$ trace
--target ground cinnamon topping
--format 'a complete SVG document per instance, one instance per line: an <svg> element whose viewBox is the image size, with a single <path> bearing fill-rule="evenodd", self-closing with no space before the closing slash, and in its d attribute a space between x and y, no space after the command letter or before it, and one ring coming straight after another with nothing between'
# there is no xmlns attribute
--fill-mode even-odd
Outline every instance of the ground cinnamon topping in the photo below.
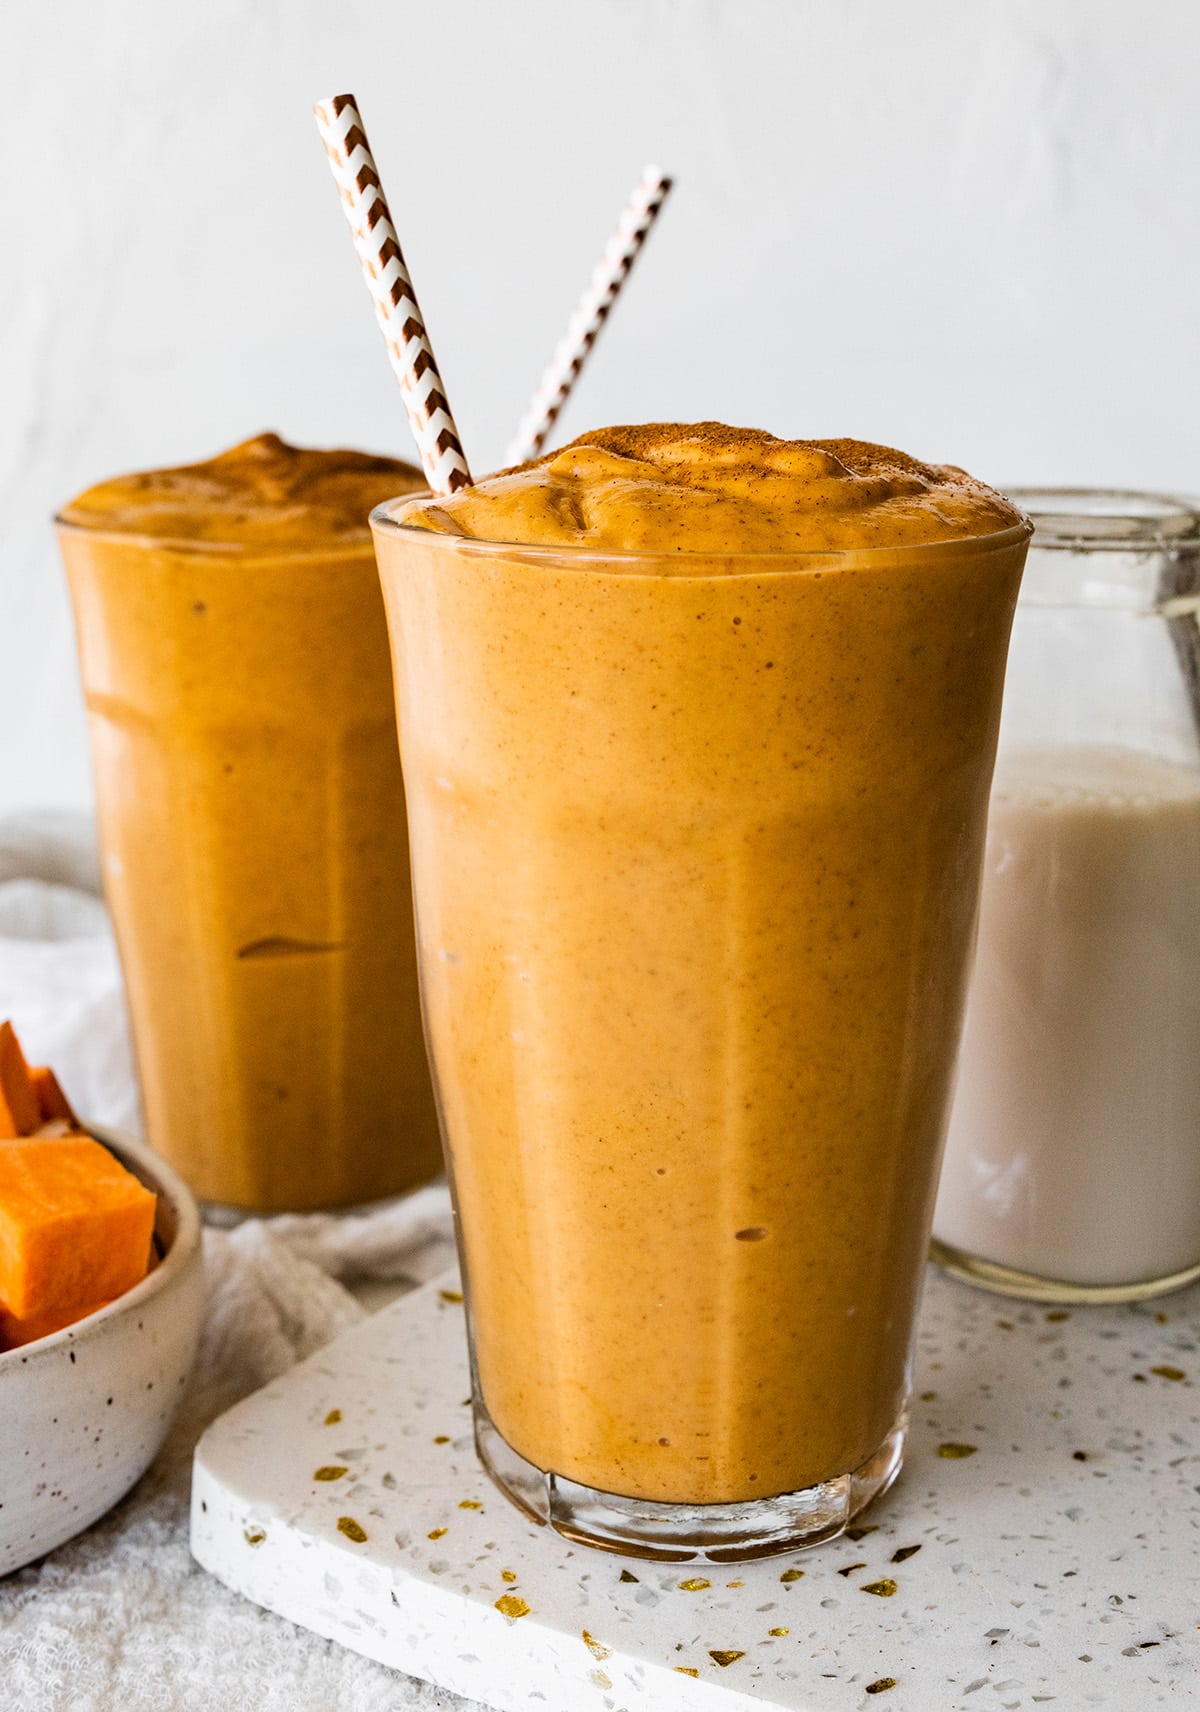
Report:
<svg viewBox="0 0 1200 1712"><path fill-rule="evenodd" d="M694 424L660 423L600 428L527 465L500 473L447 500L420 500L402 510L402 521L439 532L528 545L580 544L612 551L715 552L813 551L912 545L993 533L1019 521L1021 515L1006 499L953 466L928 464L888 447L846 438L823 440L784 440L763 431L703 422Z"/></svg>
<svg viewBox="0 0 1200 1712"><path fill-rule="evenodd" d="M345 544L356 536L369 543L368 515L373 506L395 496L418 491L426 485L420 471L408 463L351 450L302 448L289 444L272 432L254 437L209 460L183 466L118 477L91 488L62 509L63 521L90 530L237 547L267 546L284 551Z"/></svg>

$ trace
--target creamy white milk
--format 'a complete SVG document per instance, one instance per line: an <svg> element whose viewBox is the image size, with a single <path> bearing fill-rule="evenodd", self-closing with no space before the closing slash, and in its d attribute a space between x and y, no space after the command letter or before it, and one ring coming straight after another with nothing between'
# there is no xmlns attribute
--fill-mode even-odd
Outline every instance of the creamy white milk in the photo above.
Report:
<svg viewBox="0 0 1200 1712"><path fill-rule="evenodd" d="M937 1238L972 1255L1045 1278L1080 1284L1123 1284L1166 1276L1200 1263L1200 771L1119 748L1069 747L1006 755L998 765L991 805L978 951L934 1230Z"/></svg>

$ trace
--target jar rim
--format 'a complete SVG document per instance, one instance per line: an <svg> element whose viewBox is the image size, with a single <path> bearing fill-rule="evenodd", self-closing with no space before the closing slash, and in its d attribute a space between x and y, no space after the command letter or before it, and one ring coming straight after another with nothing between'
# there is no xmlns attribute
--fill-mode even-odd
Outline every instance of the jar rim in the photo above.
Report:
<svg viewBox="0 0 1200 1712"><path fill-rule="evenodd" d="M1158 552L1200 549L1200 500L1170 493L1134 489L1006 486L1005 495L1028 515L1035 528L1030 550L1055 550L1071 552Z"/></svg>

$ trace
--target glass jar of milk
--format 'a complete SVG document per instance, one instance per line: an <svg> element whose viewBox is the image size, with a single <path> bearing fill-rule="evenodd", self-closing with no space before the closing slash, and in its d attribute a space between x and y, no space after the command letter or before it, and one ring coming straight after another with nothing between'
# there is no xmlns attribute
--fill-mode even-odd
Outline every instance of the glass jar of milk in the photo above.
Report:
<svg viewBox="0 0 1200 1712"><path fill-rule="evenodd" d="M1132 1300L1168 1291L1200 1277L1200 505L1141 493L1029 490L1011 495L1036 524L1013 636L989 822L977 956L934 1229L934 1257L952 1272L1003 1293L1056 1302Z"/></svg>

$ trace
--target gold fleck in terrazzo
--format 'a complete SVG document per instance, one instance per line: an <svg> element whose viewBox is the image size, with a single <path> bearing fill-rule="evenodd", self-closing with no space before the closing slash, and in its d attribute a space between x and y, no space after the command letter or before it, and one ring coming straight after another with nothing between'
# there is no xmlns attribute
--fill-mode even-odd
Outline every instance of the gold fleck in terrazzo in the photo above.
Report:
<svg viewBox="0 0 1200 1712"><path fill-rule="evenodd" d="M368 1539L367 1533L356 1519L348 1516L340 1516L337 1522L338 1531L353 1542L359 1544L366 1543Z"/></svg>
<svg viewBox="0 0 1200 1712"><path fill-rule="evenodd" d="M494 1603L496 1609L507 1618L515 1620L529 1614L531 1608L525 1600L516 1594L506 1594L497 1599Z"/></svg>

